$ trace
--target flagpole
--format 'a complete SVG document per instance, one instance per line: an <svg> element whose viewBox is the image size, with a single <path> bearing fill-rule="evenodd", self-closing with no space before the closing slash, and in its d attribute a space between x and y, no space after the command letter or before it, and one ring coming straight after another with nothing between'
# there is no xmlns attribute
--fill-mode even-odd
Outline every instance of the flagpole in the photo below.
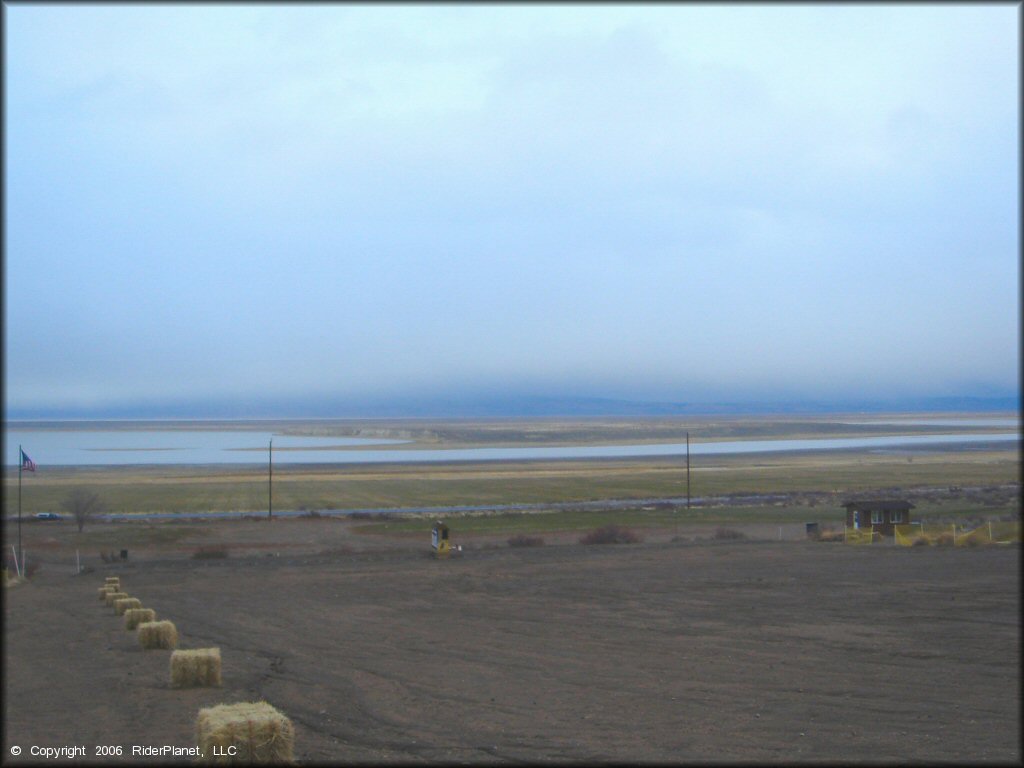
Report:
<svg viewBox="0 0 1024 768"><path fill-rule="evenodd" d="M22 508L22 501L21 486L22 480L23 454L21 445L19 443L18 470L18 538L19 562L23 562L22 538L21 534Z"/></svg>

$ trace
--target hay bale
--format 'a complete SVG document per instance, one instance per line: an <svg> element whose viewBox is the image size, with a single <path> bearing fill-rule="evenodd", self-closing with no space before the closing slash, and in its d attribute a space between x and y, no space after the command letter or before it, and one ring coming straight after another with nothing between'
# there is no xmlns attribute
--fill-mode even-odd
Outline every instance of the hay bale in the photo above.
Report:
<svg viewBox="0 0 1024 768"><path fill-rule="evenodd" d="M130 598L119 599L114 601L114 610L117 615L124 615L125 611L131 608L142 608L141 599L128 597Z"/></svg>
<svg viewBox="0 0 1024 768"><path fill-rule="evenodd" d="M141 608L129 608L124 612L125 620L125 630L135 630L139 624L146 622L156 622L156 615L154 609Z"/></svg>
<svg viewBox="0 0 1024 768"><path fill-rule="evenodd" d="M107 594L112 591L116 591L116 588L106 585L98 589L100 601L105 601Z"/></svg>
<svg viewBox="0 0 1024 768"><path fill-rule="evenodd" d="M126 599L130 596L126 593L118 591L111 591L106 595L105 600L107 605L113 607L115 601L121 599Z"/></svg>
<svg viewBox="0 0 1024 768"><path fill-rule="evenodd" d="M221 683L221 657L219 648L204 648L188 650L176 650L172 652L170 660L170 676L171 686L176 688L199 687L219 687Z"/></svg>
<svg viewBox="0 0 1024 768"><path fill-rule="evenodd" d="M178 635L175 625L169 621L142 622L137 626L138 638L143 649L173 649L177 647Z"/></svg>
<svg viewBox="0 0 1024 768"><path fill-rule="evenodd" d="M230 704L220 705L199 710L197 721L197 742L206 763L293 763L294 729L290 720L268 703L264 702ZM228 755L230 746L235 748L235 755ZM214 756L215 747L219 754Z"/></svg>
<svg viewBox="0 0 1024 768"><path fill-rule="evenodd" d="M105 585L109 585L120 586L120 576L106 576L105 579Z"/></svg>

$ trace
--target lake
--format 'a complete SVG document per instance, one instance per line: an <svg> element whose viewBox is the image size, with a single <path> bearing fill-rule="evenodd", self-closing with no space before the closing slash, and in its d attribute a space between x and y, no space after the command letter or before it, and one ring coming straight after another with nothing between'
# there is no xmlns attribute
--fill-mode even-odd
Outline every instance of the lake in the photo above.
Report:
<svg viewBox="0 0 1024 768"><path fill-rule="evenodd" d="M686 443L622 445L539 447L496 447L433 449L395 449L387 447L408 442L399 440L279 435L263 430L84 430L13 429L5 431L4 467L16 466L19 443L40 469L51 466L267 464L269 441L274 438L273 464L311 464L582 459L685 456ZM898 449L921 450L948 445L1019 441L1019 433L1002 433L884 436L870 437L690 442L690 456L846 449Z"/></svg>

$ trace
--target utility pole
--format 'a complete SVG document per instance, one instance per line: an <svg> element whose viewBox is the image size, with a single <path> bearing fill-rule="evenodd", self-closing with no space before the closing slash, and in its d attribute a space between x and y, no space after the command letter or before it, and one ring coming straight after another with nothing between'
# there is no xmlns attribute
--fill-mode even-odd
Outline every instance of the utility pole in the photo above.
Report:
<svg viewBox="0 0 1024 768"><path fill-rule="evenodd" d="M270 439L268 451L268 520L272 519L272 436Z"/></svg>
<svg viewBox="0 0 1024 768"><path fill-rule="evenodd" d="M690 510L691 501L690 492L690 458L689 435L687 431L686 436L686 446L687 450L686 454L687 458L687 509Z"/></svg>

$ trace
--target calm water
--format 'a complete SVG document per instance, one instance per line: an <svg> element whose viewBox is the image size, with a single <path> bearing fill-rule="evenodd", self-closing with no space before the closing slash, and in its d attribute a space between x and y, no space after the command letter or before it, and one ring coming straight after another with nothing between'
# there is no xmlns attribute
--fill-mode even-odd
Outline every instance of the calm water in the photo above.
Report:
<svg viewBox="0 0 1024 768"><path fill-rule="evenodd" d="M410 449L368 448L404 443L400 440L289 436L256 431L157 431L61 431L12 429L5 433L4 466L16 466L19 443L38 466L138 465L265 464L268 459L268 442L274 438L273 464L310 464L513 460L685 456L686 443L639 445L444 449ZM920 450L943 445L1019 441L1021 435L1010 433L950 435L919 435L818 439L757 440L690 443L691 456L809 450L906 448Z"/></svg>
<svg viewBox="0 0 1024 768"><path fill-rule="evenodd" d="M117 430L101 431L79 430L28 430L12 429L5 432L4 451L4 466L17 465L19 445L38 466L51 465L85 466L96 465L267 463L268 447L273 437L274 463L292 463L291 452L278 449L307 448L302 454L320 458L302 459L301 463L338 461L339 451L322 449L402 444L405 440L369 439L342 437L313 437L282 435L266 431L230 430Z"/></svg>

